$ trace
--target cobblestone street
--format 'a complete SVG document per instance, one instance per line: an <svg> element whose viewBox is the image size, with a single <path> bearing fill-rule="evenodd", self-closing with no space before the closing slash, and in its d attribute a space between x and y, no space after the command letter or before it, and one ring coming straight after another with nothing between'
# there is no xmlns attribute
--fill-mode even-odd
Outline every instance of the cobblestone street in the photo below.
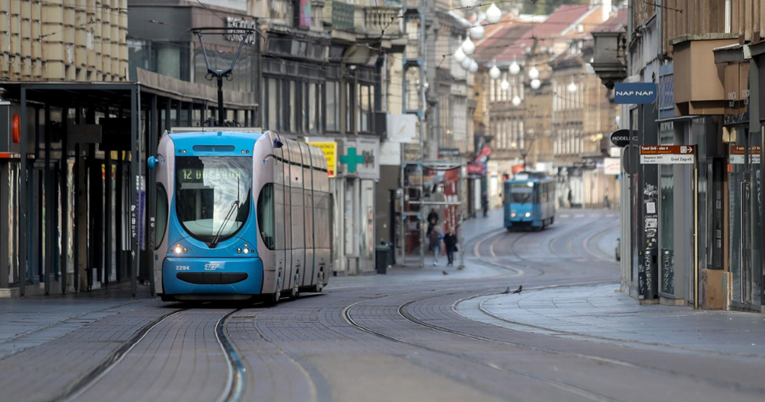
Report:
<svg viewBox="0 0 765 402"><path fill-rule="evenodd" d="M765 322L758 314L693 310L689 307L643 306L618 291L618 267L611 255L619 220L610 210L558 214L559 224L543 232L506 233L496 215L467 222L464 271L426 264L425 268L393 267L387 275L333 278L323 294L307 294L295 301L285 301L274 307L210 304L200 306L159 302L146 296L134 300L118 289L85 294L6 300L0 304L0 373L4 399L32 401L69 400L261 400L330 401L379 400L444 401L448 400L613 401L667 400L731 401L762 400L765 393L759 374L765 365L759 345L765 341ZM500 294L508 287L515 289L523 284L522 294ZM715 374L722 366L728 374L723 379Z"/></svg>

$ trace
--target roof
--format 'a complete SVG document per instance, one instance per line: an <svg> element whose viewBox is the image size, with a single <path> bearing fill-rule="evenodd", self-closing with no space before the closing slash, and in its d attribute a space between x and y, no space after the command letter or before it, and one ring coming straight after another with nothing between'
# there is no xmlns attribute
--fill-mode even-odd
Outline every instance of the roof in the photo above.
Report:
<svg viewBox="0 0 765 402"><path fill-rule="evenodd" d="M601 6L592 7L587 4L566 4L557 9L543 22L539 24L528 24L532 26L517 40L513 41L511 45L505 50L501 52L495 52L494 58L499 62L508 62L514 59L519 60L524 59L527 52L534 44L536 39L538 46L546 46L551 47L556 41L560 37L570 32L578 22L585 18L593 12L600 9ZM500 34L506 34L503 30Z"/></svg>
<svg viewBox="0 0 765 402"><path fill-rule="evenodd" d="M628 9L621 9L614 15L609 18L609 19L592 30L592 32L616 32L623 31L627 29L628 21Z"/></svg>

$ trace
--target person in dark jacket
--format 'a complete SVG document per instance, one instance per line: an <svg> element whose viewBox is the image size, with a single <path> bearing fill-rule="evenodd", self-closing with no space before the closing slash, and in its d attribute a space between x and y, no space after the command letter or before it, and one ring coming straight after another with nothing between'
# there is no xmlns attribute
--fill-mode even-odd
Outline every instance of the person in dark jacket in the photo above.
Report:
<svg viewBox="0 0 765 402"><path fill-rule="evenodd" d="M427 235L429 236L433 229L437 224L439 220L439 216L435 209L431 209L431 210L427 218L428 227L427 228Z"/></svg>
<svg viewBox="0 0 765 402"><path fill-rule="evenodd" d="M489 201L487 192L483 192L482 196L481 201L483 212L483 216L486 217L487 217Z"/></svg>
<svg viewBox="0 0 765 402"><path fill-rule="evenodd" d="M454 258L454 252L457 251L457 237L454 232L453 229L449 229L444 237L444 241L448 260L448 266L453 266Z"/></svg>

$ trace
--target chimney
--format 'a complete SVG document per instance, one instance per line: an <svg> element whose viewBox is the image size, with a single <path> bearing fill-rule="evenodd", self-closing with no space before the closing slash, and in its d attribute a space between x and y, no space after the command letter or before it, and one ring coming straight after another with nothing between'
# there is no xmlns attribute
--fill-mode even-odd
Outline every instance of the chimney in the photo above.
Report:
<svg viewBox="0 0 765 402"><path fill-rule="evenodd" d="M612 0L600 0L602 15L602 21L604 21L609 20L612 9Z"/></svg>

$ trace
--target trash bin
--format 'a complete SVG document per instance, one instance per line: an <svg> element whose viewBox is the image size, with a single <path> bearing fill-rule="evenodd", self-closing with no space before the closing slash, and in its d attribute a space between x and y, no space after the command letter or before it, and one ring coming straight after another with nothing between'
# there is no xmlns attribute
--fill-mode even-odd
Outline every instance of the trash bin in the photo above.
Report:
<svg viewBox="0 0 765 402"><path fill-rule="evenodd" d="M387 269L392 263L392 250L389 246L385 245L376 245L375 262L375 267L378 274L387 274Z"/></svg>

